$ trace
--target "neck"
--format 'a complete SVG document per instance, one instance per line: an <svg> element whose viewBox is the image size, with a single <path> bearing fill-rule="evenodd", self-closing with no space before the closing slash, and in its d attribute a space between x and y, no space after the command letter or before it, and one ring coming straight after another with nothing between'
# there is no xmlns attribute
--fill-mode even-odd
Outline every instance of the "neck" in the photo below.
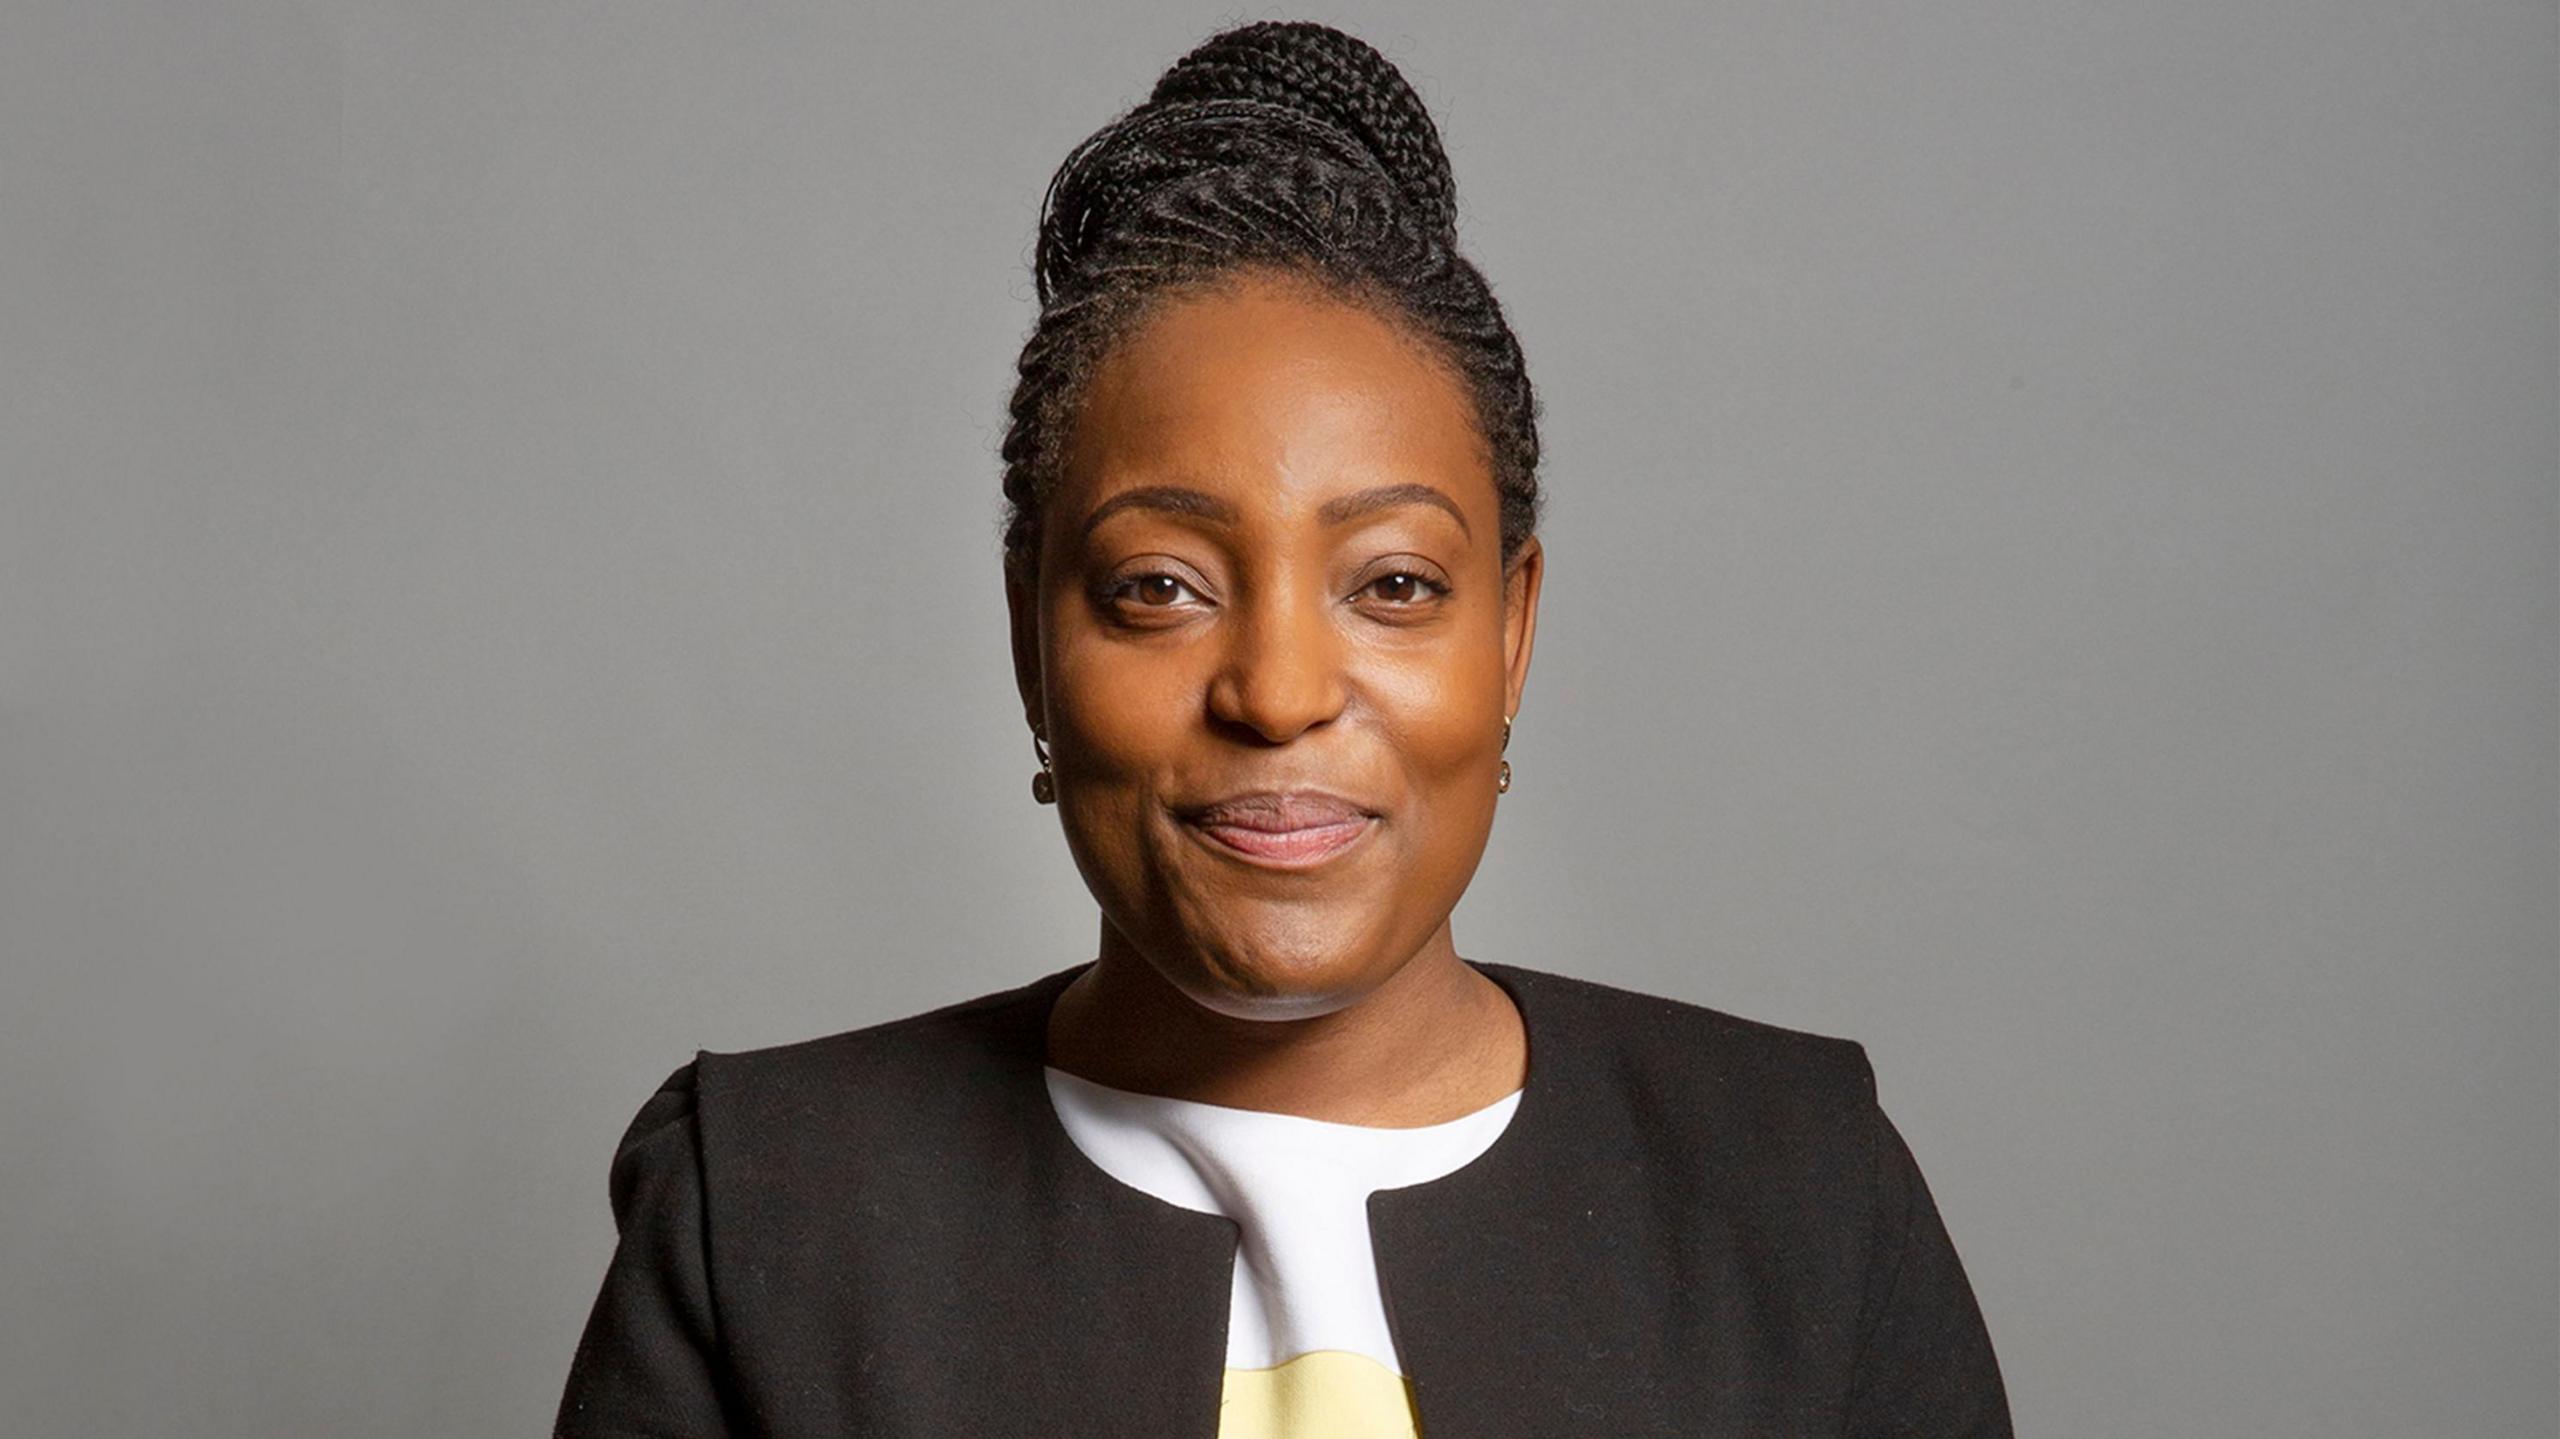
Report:
<svg viewBox="0 0 2560 1439"><path fill-rule="evenodd" d="M1271 1020L1245 1019L1206 1008L1176 988L1105 921L1098 961L1061 993L1049 1018L1048 1063L1092 1082L1130 1091L1352 1124L1411 1127L1443 1122L1474 1112L1522 1087L1527 1059L1525 1031L1508 994L1456 954L1448 925L1382 984L1346 1006L1318 1015Z"/></svg>

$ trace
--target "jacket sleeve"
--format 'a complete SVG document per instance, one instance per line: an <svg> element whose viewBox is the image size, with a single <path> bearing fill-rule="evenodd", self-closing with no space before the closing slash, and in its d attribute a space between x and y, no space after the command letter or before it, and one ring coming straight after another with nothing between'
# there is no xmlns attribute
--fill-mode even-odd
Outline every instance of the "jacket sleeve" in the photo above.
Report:
<svg viewBox="0 0 2560 1439"><path fill-rule="evenodd" d="M703 1193L695 1116L694 1065L678 1069L642 1107L617 1149L610 1171L610 1194L619 1240L574 1357L555 1424L555 1439L712 1439L732 1433L724 1416L719 1340L712 1307L705 1244Z"/></svg>
<svg viewBox="0 0 2560 1439"><path fill-rule="evenodd" d="M1867 1277L1860 1342L1845 1433L1856 1439L2009 1439L2013 1432L2002 1379L1976 1299L1924 1180L1903 1138L1879 1108L1871 1110L1875 1149L1877 1234Z"/></svg>

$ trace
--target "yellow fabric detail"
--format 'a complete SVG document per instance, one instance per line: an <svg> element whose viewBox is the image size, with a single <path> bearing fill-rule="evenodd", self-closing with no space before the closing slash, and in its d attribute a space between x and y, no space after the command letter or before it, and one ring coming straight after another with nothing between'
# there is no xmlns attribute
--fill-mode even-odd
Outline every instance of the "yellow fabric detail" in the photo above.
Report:
<svg viewBox="0 0 2560 1439"><path fill-rule="evenodd" d="M1410 1389L1405 1379L1367 1356L1343 1351L1315 1351L1298 1356L1272 1369L1225 1369L1219 1439L1419 1439Z"/></svg>

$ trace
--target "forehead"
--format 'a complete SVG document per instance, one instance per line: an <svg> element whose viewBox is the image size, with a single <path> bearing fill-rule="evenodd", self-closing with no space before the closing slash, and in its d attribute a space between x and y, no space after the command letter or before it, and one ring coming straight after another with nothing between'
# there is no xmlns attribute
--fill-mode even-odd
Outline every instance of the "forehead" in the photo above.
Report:
<svg viewBox="0 0 2560 1439"><path fill-rule="evenodd" d="M1062 493L1091 506L1126 486L1169 481L1233 491L1240 504L1312 503L1341 490L1399 481L1434 484L1490 525L1499 519L1489 460L1471 405L1455 376L1410 332L1304 281L1251 275L1163 302L1104 359L1089 386L1064 457Z"/></svg>

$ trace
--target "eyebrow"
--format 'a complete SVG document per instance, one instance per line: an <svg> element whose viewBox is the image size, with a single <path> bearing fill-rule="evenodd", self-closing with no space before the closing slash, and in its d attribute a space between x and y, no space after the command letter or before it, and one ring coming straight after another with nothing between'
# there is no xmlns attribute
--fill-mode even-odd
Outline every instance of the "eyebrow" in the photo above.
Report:
<svg viewBox="0 0 2560 1439"><path fill-rule="evenodd" d="M1433 505L1447 512L1472 541L1472 528L1457 504L1440 490L1418 483L1401 483L1370 488L1327 502L1318 513L1326 524L1339 524L1390 508L1413 504Z"/></svg>
<svg viewBox="0 0 2560 1439"><path fill-rule="evenodd" d="M1228 525L1234 524L1239 517L1232 504L1199 490L1176 486L1146 486L1123 491L1100 504L1086 518L1081 529L1087 537L1105 520L1123 510L1142 509L1203 517Z"/></svg>
<svg viewBox="0 0 2560 1439"><path fill-rule="evenodd" d="M1179 486L1140 486L1117 494L1097 506L1084 520L1081 531L1088 536L1107 518L1124 510L1143 509L1205 518L1226 525L1234 525L1240 517L1234 505L1203 491ZM1326 502L1317 513L1326 525L1342 524L1390 508L1414 504L1433 505L1449 514L1472 541L1472 528L1459 506L1443 492L1418 482L1376 486Z"/></svg>

